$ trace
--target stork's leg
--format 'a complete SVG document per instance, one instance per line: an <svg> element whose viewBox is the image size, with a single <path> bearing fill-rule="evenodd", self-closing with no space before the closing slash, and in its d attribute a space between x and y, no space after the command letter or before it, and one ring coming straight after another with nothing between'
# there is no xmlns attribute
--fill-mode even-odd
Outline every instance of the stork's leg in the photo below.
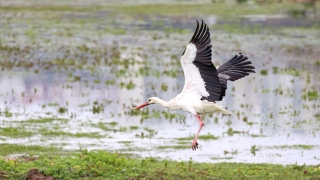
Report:
<svg viewBox="0 0 320 180"><path fill-rule="evenodd" d="M192 149L195 150L199 147L198 146L197 139L201 130L204 125L204 124L200 116L198 115L196 115L196 117L199 123L199 129L192 143Z"/></svg>

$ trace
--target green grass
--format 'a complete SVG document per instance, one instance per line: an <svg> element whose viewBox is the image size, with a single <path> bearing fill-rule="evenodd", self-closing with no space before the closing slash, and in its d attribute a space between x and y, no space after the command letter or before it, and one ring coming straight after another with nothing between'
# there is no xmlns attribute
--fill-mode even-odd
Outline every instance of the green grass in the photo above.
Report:
<svg viewBox="0 0 320 180"><path fill-rule="evenodd" d="M122 35L126 34L126 29L112 28L108 28L104 30L106 31L104 32L116 35Z"/></svg>
<svg viewBox="0 0 320 180"><path fill-rule="evenodd" d="M101 138L106 136L103 136L96 132L90 133L72 133L60 131L51 131L43 130L45 131L40 131L39 133L44 136L53 136L51 137L62 136L66 137L81 138L85 137L88 138Z"/></svg>
<svg viewBox="0 0 320 180"><path fill-rule="evenodd" d="M261 70L260 73L262 75L268 75L268 70Z"/></svg>
<svg viewBox="0 0 320 180"><path fill-rule="evenodd" d="M198 139L203 140L216 140L220 138L218 137L217 137L209 133L206 135L200 135L198 138ZM192 136L188 137L176 138L177 140L182 141L189 140L193 140L194 138L194 136Z"/></svg>
<svg viewBox="0 0 320 180"><path fill-rule="evenodd" d="M236 6L225 3L205 3L201 4L152 4L130 5L120 6L122 5L113 6L112 10L118 13L136 15L156 14L169 15L177 15L186 14L186 11L190 15L208 14L212 14L226 16L231 16L253 14L270 14L281 13L284 11L288 11L294 9L302 8L304 4L298 3L269 3L262 6L256 5L238 5ZM199 13L199 8L201 10Z"/></svg>
<svg viewBox="0 0 320 180"><path fill-rule="evenodd" d="M117 123L119 122L111 121L113 122L109 122L105 124L109 124L113 127L114 127L119 124Z"/></svg>
<svg viewBox="0 0 320 180"><path fill-rule="evenodd" d="M308 91L304 96L303 94L303 99L313 100L317 100L319 97L319 93L316 91Z"/></svg>
<svg viewBox="0 0 320 180"><path fill-rule="evenodd" d="M290 145L292 146L287 145L283 145L281 146L276 146L270 147L268 148L279 149L300 149L309 150L314 148L316 146L310 145Z"/></svg>
<svg viewBox="0 0 320 180"><path fill-rule="evenodd" d="M24 127L7 127L5 128L0 128L0 136L4 136L13 138L17 138L30 137L36 134L34 133L36 132L31 132L27 131Z"/></svg>
<svg viewBox="0 0 320 180"><path fill-rule="evenodd" d="M8 127L6 128L0 128L0 136L4 136L12 138L20 138L29 137L33 136L37 134L41 134L42 136L53 137L60 136L69 137L80 138L84 137L91 138L101 138L106 136L100 135L100 134L96 132L88 133L74 133L59 131L54 131L50 130L47 128L41 128L40 130L32 132L27 130L23 127Z"/></svg>
<svg viewBox="0 0 320 180"><path fill-rule="evenodd" d="M226 133L230 136L233 136L235 134L239 134L243 133L243 132L236 130L231 129L233 128L229 128L227 132L224 133Z"/></svg>
<svg viewBox="0 0 320 180"><path fill-rule="evenodd" d="M232 157L214 157L210 159L214 160L230 160L234 158Z"/></svg>
<svg viewBox="0 0 320 180"><path fill-rule="evenodd" d="M25 153L30 155L31 154L40 154L44 153L49 154L62 154L60 153L65 152L67 151L62 151L62 149L55 147L50 147L34 145L27 146L23 145L11 144L0 144L1 148L0 149L0 156L5 156L13 154L23 154ZM0 169L1 171L1 167Z"/></svg>
<svg viewBox="0 0 320 180"><path fill-rule="evenodd" d="M267 137L265 135L257 134L251 134L250 136L254 138L261 137Z"/></svg>
<svg viewBox="0 0 320 180"><path fill-rule="evenodd" d="M148 179L165 179L169 180L180 179L215 179L219 180L226 179L320 179L320 169L313 166L286 165L288 166L265 164L253 164L231 163L219 163L215 164L207 163L197 163L190 160L186 162L181 161L159 160L152 158L139 159L135 158L130 158L125 155L103 151L92 151L90 152L84 151L81 153L76 153L72 155L62 157L58 155L54 156L46 156L42 155L35 159L30 161L25 161L17 159L0 159L0 169L7 179L23 179L31 168L38 168L40 173L53 176L59 179Z"/></svg>
<svg viewBox="0 0 320 180"><path fill-rule="evenodd" d="M293 68L286 68L282 70L281 69L280 73L293 76L300 76L301 74L302 73L298 70Z"/></svg>
<svg viewBox="0 0 320 180"><path fill-rule="evenodd" d="M173 145L163 146L159 146L156 148L160 150L167 149L190 149L191 147L191 143L188 145Z"/></svg>
<svg viewBox="0 0 320 180"><path fill-rule="evenodd" d="M107 126L103 123L100 122L96 124L92 124L92 127L100 128L101 130L106 131L112 131L115 129L113 128L112 128L108 126Z"/></svg>
<svg viewBox="0 0 320 180"><path fill-rule="evenodd" d="M130 130L138 130L140 128L137 126L130 126L130 128L129 126Z"/></svg>
<svg viewBox="0 0 320 180"><path fill-rule="evenodd" d="M21 121L24 123L50 123L54 121L61 121L66 122L69 120L65 118L53 118L49 117L51 118L45 118L33 119L29 119L25 121Z"/></svg>
<svg viewBox="0 0 320 180"><path fill-rule="evenodd" d="M188 4L182 3L160 4L140 4L130 5L126 4L120 5L110 5L106 6L103 4L93 4L89 7L76 5L61 5L53 3L49 5L43 5L39 4L34 6L33 5L23 6L25 5L15 6L1 6L0 11L9 12L34 11L32 12L83 12L106 11L110 11L114 14L139 15L159 14L164 15L180 15L184 14L193 15L208 15L212 14L225 16L234 16L252 14L278 14L286 12L295 17L296 12L305 12L308 8L302 3L275 3L273 1L267 3L239 4L233 4L221 2L211 3L194 3ZM126 31L115 32L112 28L112 30L107 29L107 31L111 31L117 33L123 34ZM313 5L317 7L318 3ZM265 2L264 0L259 2Z"/></svg>
<svg viewBox="0 0 320 180"><path fill-rule="evenodd" d="M129 145L134 142L130 141L120 141L117 143L126 144L124 145Z"/></svg>
<svg viewBox="0 0 320 180"><path fill-rule="evenodd" d="M115 85L116 83L116 81L114 80L106 80L105 83L107 86L110 85Z"/></svg>

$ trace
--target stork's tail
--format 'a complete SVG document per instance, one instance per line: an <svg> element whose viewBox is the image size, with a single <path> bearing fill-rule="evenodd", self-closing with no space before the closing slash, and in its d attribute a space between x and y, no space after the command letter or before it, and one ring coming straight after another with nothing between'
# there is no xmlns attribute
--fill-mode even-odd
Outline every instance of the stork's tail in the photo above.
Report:
<svg viewBox="0 0 320 180"><path fill-rule="evenodd" d="M219 113L220 112L223 114L227 115L231 115L232 113L231 112L226 110L226 109L223 108L223 106L218 106L220 107L219 111L220 109Z"/></svg>
<svg viewBox="0 0 320 180"><path fill-rule="evenodd" d="M233 114L222 107L224 106L221 106L215 103L211 102L203 102L204 110L205 108L204 113L208 113L219 112L226 115L230 115Z"/></svg>

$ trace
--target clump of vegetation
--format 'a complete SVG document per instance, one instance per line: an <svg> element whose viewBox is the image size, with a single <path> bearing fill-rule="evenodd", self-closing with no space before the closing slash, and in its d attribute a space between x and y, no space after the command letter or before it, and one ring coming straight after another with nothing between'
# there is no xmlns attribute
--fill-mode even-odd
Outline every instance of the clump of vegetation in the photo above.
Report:
<svg viewBox="0 0 320 180"><path fill-rule="evenodd" d="M251 137L255 138L260 137L267 137L265 135L259 134L251 134Z"/></svg>
<svg viewBox="0 0 320 180"><path fill-rule="evenodd" d="M224 133L226 133L230 136L233 136L235 134L245 133L241 131L234 130L231 128L229 128L227 132Z"/></svg>
<svg viewBox="0 0 320 180"><path fill-rule="evenodd" d="M260 73L262 75L268 75L268 70L261 70Z"/></svg>
<svg viewBox="0 0 320 180"><path fill-rule="evenodd" d="M251 146L250 152L255 156L256 155L256 151L260 150L255 146L257 145L252 145L254 146Z"/></svg>
<svg viewBox="0 0 320 180"><path fill-rule="evenodd" d="M287 145L275 146L269 147L267 148L276 149L300 149L309 150L314 148L316 146L312 145L306 145L300 144L302 145Z"/></svg>
<svg viewBox="0 0 320 180"><path fill-rule="evenodd" d="M206 135L201 135L197 138L199 139L204 140L216 140L220 138L218 137L213 135L209 133ZM189 137L175 138L180 141L189 140L193 140L194 138L194 136L191 136Z"/></svg>
<svg viewBox="0 0 320 180"><path fill-rule="evenodd" d="M105 83L107 85L115 85L115 80L106 80Z"/></svg>
<svg viewBox="0 0 320 180"><path fill-rule="evenodd" d="M191 145L169 145L165 146L159 146L156 148L160 150L165 149L190 149L191 147Z"/></svg>
<svg viewBox="0 0 320 180"><path fill-rule="evenodd" d="M92 110L93 114L99 114L99 113L104 111L104 105L103 104L99 104L96 100L93 104Z"/></svg>
<svg viewBox="0 0 320 180"><path fill-rule="evenodd" d="M0 115L4 114L5 117L8 118L13 116L13 112L12 114L7 107L6 107L4 112L1 112L0 110Z"/></svg>
<svg viewBox="0 0 320 180"><path fill-rule="evenodd" d="M106 131L113 131L113 128L110 127L105 125L104 123L100 122L97 124L92 124L92 127L100 128L101 130Z"/></svg>
<svg viewBox="0 0 320 180"><path fill-rule="evenodd" d="M131 81L126 85L126 88L130 90L130 89L134 89L135 88L135 84Z"/></svg>
<svg viewBox="0 0 320 180"><path fill-rule="evenodd" d="M140 128L137 126L130 126L130 128L129 126L130 130L138 130Z"/></svg>
<svg viewBox="0 0 320 180"><path fill-rule="evenodd" d="M7 127L5 128L0 128L0 136L4 136L13 138L30 137L34 135L36 133L34 132L27 131L24 127L18 127L20 128L14 127Z"/></svg>
<svg viewBox="0 0 320 180"><path fill-rule="evenodd" d="M317 100L319 97L319 95L317 91L308 91L307 94L303 95L303 99L304 99L307 100L305 99L312 100Z"/></svg>
<svg viewBox="0 0 320 180"><path fill-rule="evenodd" d="M64 107L60 107L59 106L58 111L60 114L65 114L68 110L68 109Z"/></svg>
<svg viewBox="0 0 320 180"><path fill-rule="evenodd" d="M61 136L65 137L82 138L101 138L106 136L100 135L100 134L96 132L92 132L84 133L83 132L73 133L61 131L51 131L51 130L49 131L43 128L39 131L39 135L40 134L44 136L50 137L55 136L53 137Z"/></svg>
<svg viewBox="0 0 320 180"><path fill-rule="evenodd" d="M301 74L302 73L298 70L294 68L286 68L280 71L282 72L280 73L294 76L300 76Z"/></svg>
<svg viewBox="0 0 320 180"><path fill-rule="evenodd" d="M271 91L268 89L262 89L262 93L269 93Z"/></svg>
<svg viewBox="0 0 320 180"><path fill-rule="evenodd" d="M47 117L45 118L33 119L29 119L25 121L22 121L22 123L52 123L53 121L57 121L66 122L69 120L65 118L57 118L51 117Z"/></svg>
<svg viewBox="0 0 320 180"><path fill-rule="evenodd" d="M163 83L161 86L162 91L167 91L168 90L168 86L167 85Z"/></svg>
<svg viewBox="0 0 320 180"><path fill-rule="evenodd" d="M118 124L118 122L113 121L111 122L106 123L109 124L113 127L117 126Z"/></svg>

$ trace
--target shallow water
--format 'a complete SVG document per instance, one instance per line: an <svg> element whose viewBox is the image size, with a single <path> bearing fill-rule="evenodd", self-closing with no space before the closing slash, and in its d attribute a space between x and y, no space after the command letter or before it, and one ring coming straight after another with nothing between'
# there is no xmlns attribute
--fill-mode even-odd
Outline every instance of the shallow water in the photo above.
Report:
<svg viewBox="0 0 320 180"><path fill-rule="evenodd" d="M137 112L132 110L136 105L146 101L148 97L157 96L165 100L169 100L181 91L184 83L183 73L179 63L180 56L192 35L193 20L187 18L153 26L155 20L146 18L142 24L136 24L129 18L114 22L107 19L79 22L70 17L81 17L76 14L66 14L58 21L43 19L28 19L32 16L38 17L42 14L26 14L27 22L13 15L13 20L0 20L1 42L0 58L1 62L0 81L1 116L0 143L13 143L31 145L50 145L70 149L86 148L90 150L99 149L128 153L144 157L157 157L178 160L190 160L205 162L246 162L292 164L319 164L320 109L319 93L320 87L320 66L316 64L319 52L319 34L313 30L284 30L279 34L236 34L223 32L212 27L213 62L217 65L225 62L239 52L247 55L256 68L256 73L235 82L228 82L227 96L219 104L224 106L234 114L226 117L219 114L203 117L205 125L199 136L210 134L216 136L218 140L198 140L200 148L196 151L191 150L191 140L180 141L176 138L193 136L198 128L198 123L194 117L184 112L169 110L154 105ZM33 133L26 137L5 135L2 130L9 127ZM76 133L98 133L99 137L86 136L72 137L60 132ZM45 123L27 121L31 119L40 120L45 117L63 118L67 120L56 120ZM166 22L170 17L158 16L155 22ZM212 21L211 26L215 24L214 16L203 18ZM120 20L122 15L113 15Z"/></svg>

